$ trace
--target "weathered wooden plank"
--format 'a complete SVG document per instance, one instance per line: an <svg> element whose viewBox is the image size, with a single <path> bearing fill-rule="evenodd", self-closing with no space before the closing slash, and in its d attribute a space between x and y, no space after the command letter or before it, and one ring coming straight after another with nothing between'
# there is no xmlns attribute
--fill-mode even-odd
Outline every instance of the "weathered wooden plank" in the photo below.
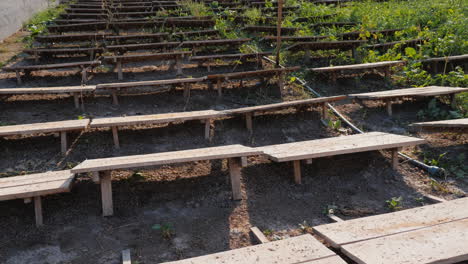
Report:
<svg viewBox="0 0 468 264"><path fill-rule="evenodd" d="M4 88L0 89L0 94L6 95L23 94L53 94L72 93L91 92L95 91L95 86L70 86L68 87L45 87L37 88L33 87L27 88Z"/></svg>
<svg viewBox="0 0 468 264"><path fill-rule="evenodd" d="M53 171L42 173L32 174L20 176L16 176L10 177L0 178L0 189L13 187L22 186L33 184L50 182L51 181L55 181L66 180L75 176L69 170L63 170L61 171Z"/></svg>
<svg viewBox="0 0 468 264"><path fill-rule="evenodd" d="M427 263L436 264L457 263L463 261L468 260L468 219L465 219L437 225L413 231L396 234L364 241L342 246L342 251L353 260L360 264L395 264L412 263L416 264Z"/></svg>
<svg viewBox="0 0 468 264"><path fill-rule="evenodd" d="M367 100L379 100L387 98L405 97L432 96L441 95L445 95L463 92L468 91L468 88L451 87L435 86L430 86L426 87L412 88L389 90L387 91L364 93L358 94L353 94L347 95L351 98L357 98Z"/></svg>
<svg viewBox="0 0 468 264"><path fill-rule="evenodd" d="M255 238L258 242L262 244L270 242L266 237L260 230L258 227L251 227L250 229Z"/></svg>
<svg viewBox="0 0 468 264"><path fill-rule="evenodd" d="M80 120L72 120L53 122L39 123L18 125L8 126L0 126L0 136L4 136L21 135L42 133L55 132L69 131L74 130L83 130L87 127L90 122L90 119L84 119Z"/></svg>
<svg viewBox="0 0 468 264"><path fill-rule="evenodd" d="M359 40L350 40L346 41L331 41L309 42L299 42L290 46L285 49L291 51L308 50L321 50L336 49L340 49L347 50L359 47L361 45L367 41Z"/></svg>
<svg viewBox="0 0 468 264"><path fill-rule="evenodd" d="M228 145L226 146L214 147L177 151L152 154L127 156L101 159L87 160L72 169L72 173L83 173L88 172L110 170L132 168L170 164L195 161L231 158L255 155L260 155L262 152L253 148L240 145Z"/></svg>
<svg viewBox="0 0 468 264"><path fill-rule="evenodd" d="M384 214L360 218L337 223L322 225L313 227L314 232L324 239L334 247L338 247L348 244L372 239L423 228L436 225L441 223L445 223L463 219L468 217L468 197L436 204Z"/></svg>
<svg viewBox="0 0 468 264"><path fill-rule="evenodd" d="M105 89L126 88L138 87L147 86L152 86L169 85L174 84L195 83L202 82L206 79L202 77L203 78L188 78L174 79L162 80L148 81L130 82L118 83L100 84L96 85L96 89Z"/></svg>
<svg viewBox="0 0 468 264"><path fill-rule="evenodd" d="M329 72L334 71L355 70L361 70L378 68L395 66L405 64L405 62L403 61L383 61L385 62L368 63L360 64L346 65L338 66L326 67L316 68L312 68L309 70L316 72Z"/></svg>
<svg viewBox="0 0 468 264"><path fill-rule="evenodd" d="M253 246L227 251L209 255L171 262L165 264L204 264L208 263L213 264L240 264L251 263L264 264L279 263L283 264L304 263L322 264L327 263L337 263L344 264L345 262L339 259L335 262L319 262L324 259L333 257L337 255L308 234L300 236Z"/></svg>
<svg viewBox="0 0 468 264"><path fill-rule="evenodd" d="M468 128L468 118L464 118L462 119L444 120L438 121L424 122L414 123L410 125L410 127L419 128L427 127L442 128Z"/></svg>
<svg viewBox="0 0 468 264"><path fill-rule="evenodd" d="M372 133L367 133L348 136L344 136L314 140L282 144L257 148L262 151L273 161L280 162L309 159L337 155L376 150L390 149L407 146L411 146L425 143L425 140L417 138L397 135L379 132L370 132Z"/></svg>
<svg viewBox="0 0 468 264"><path fill-rule="evenodd" d="M33 65L17 65L5 67L3 67L3 70L7 71L28 70L32 71L39 70L55 69L66 68L86 67L91 66L97 66L101 64L101 62L99 61L84 61L86 62L81 62L63 63L55 64Z"/></svg>

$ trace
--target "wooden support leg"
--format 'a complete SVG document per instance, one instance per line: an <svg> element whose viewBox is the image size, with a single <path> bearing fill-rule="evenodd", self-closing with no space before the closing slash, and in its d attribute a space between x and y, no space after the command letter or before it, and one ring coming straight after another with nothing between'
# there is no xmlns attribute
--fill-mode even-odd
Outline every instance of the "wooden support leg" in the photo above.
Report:
<svg viewBox="0 0 468 264"><path fill-rule="evenodd" d="M357 63L359 60L357 53L356 48L353 48L352 51L352 56L355 60Z"/></svg>
<svg viewBox="0 0 468 264"><path fill-rule="evenodd" d="M114 144L114 146L117 150L118 149L120 148L118 132L118 128L117 126L113 126L112 128L112 132Z"/></svg>
<svg viewBox="0 0 468 264"><path fill-rule="evenodd" d="M99 172L92 172L91 175L92 181L97 184L100 183L100 179Z"/></svg>
<svg viewBox="0 0 468 264"><path fill-rule="evenodd" d="M327 105L326 103L322 103L321 107L322 109L322 118L323 120L327 120L328 118L328 114Z"/></svg>
<svg viewBox="0 0 468 264"><path fill-rule="evenodd" d="M184 91L183 94L184 98L186 98L190 97L190 87L188 83L186 83L182 86L184 87Z"/></svg>
<svg viewBox="0 0 468 264"><path fill-rule="evenodd" d="M451 94L450 96L451 106L453 109L457 109L456 94Z"/></svg>
<svg viewBox="0 0 468 264"><path fill-rule="evenodd" d="M304 63L306 64L310 63L311 56L310 51L311 50L305 50L304 59Z"/></svg>
<svg viewBox="0 0 468 264"><path fill-rule="evenodd" d="M211 121L212 120L209 119L205 120L205 138L206 140L210 140L211 136Z"/></svg>
<svg viewBox="0 0 468 264"><path fill-rule="evenodd" d="M392 150L392 166L395 171L398 167L398 153L399 149L397 148L393 149Z"/></svg>
<svg viewBox="0 0 468 264"><path fill-rule="evenodd" d="M67 150L67 133L65 131L61 131L63 132L60 132L61 142L61 150L62 154L65 154Z"/></svg>
<svg viewBox="0 0 468 264"><path fill-rule="evenodd" d="M389 79L391 76L391 71L390 67L385 67L384 70L384 74L385 78Z"/></svg>
<svg viewBox="0 0 468 264"><path fill-rule="evenodd" d="M101 190L102 206L103 216L112 216L113 214L113 204L112 191L111 172L109 171L102 171L104 172L100 172Z"/></svg>
<svg viewBox="0 0 468 264"><path fill-rule="evenodd" d="M278 94L282 95L282 92L284 88L285 78L285 76L282 72L278 74L278 85L279 91L280 93Z"/></svg>
<svg viewBox="0 0 468 264"><path fill-rule="evenodd" d="M218 97L221 98L222 98L222 80L220 79L217 80L217 85Z"/></svg>
<svg viewBox="0 0 468 264"><path fill-rule="evenodd" d="M241 163L240 158L229 158L228 161L232 188L233 196L233 200L240 200L242 199L241 188Z"/></svg>
<svg viewBox="0 0 468 264"><path fill-rule="evenodd" d="M241 165L242 167L246 167L248 164L248 158L246 157L242 157L241 160Z"/></svg>
<svg viewBox="0 0 468 264"><path fill-rule="evenodd" d="M122 64L122 61L119 59L116 63L118 78L118 80L123 80Z"/></svg>
<svg viewBox="0 0 468 264"><path fill-rule="evenodd" d="M387 100L386 103L386 109L389 116L392 116L392 102L391 100Z"/></svg>
<svg viewBox="0 0 468 264"><path fill-rule="evenodd" d="M249 112L251 113L246 113L245 116L246 123L246 127L249 133L252 134L253 132L253 113Z"/></svg>
<svg viewBox="0 0 468 264"><path fill-rule="evenodd" d="M82 84L86 84L88 80L87 73L86 67L85 69L84 67L81 71L82 79Z"/></svg>
<svg viewBox="0 0 468 264"><path fill-rule="evenodd" d="M306 161L306 164L310 165L311 163L312 165L313 161L312 159L308 159L304 161Z"/></svg>
<svg viewBox="0 0 468 264"><path fill-rule="evenodd" d="M337 82L337 74L334 70L332 73L331 71L331 81L334 86Z"/></svg>
<svg viewBox="0 0 468 264"><path fill-rule="evenodd" d="M263 65L262 56L258 55L257 56L257 69L263 69Z"/></svg>
<svg viewBox="0 0 468 264"><path fill-rule="evenodd" d="M293 161L294 177L295 183L297 184L301 184L301 167L300 160L295 160L297 161Z"/></svg>
<svg viewBox="0 0 468 264"><path fill-rule="evenodd" d="M112 92L113 105L119 105L117 94L117 93L114 89Z"/></svg>
<svg viewBox="0 0 468 264"><path fill-rule="evenodd" d="M177 56L176 59L176 63L177 75L181 75L183 74L182 71L182 67L181 60L180 56Z"/></svg>
<svg viewBox="0 0 468 264"><path fill-rule="evenodd" d="M79 99L79 95L80 97L79 93L73 93L75 108L79 109L80 108Z"/></svg>
<svg viewBox="0 0 468 264"><path fill-rule="evenodd" d="M43 221L42 208L41 198L40 196L36 196L35 198L34 196L34 203L35 217L36 227L39 227L43 225Z"/></svg>
<svg viewBox="0 0 468 264"><path fill-rule="evenodd" d="M21 74L19 70L17 70L15 71L17 80L17 84L20 85L22 84Z"/></svg>

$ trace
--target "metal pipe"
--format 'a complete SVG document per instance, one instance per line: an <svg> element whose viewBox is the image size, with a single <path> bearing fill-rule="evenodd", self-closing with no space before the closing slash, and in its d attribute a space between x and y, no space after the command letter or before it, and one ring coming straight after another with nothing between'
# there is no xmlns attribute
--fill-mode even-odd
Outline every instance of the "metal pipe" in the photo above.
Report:
<svg viewBox="0 0 468 264"><path fill-rule="evenodd" d="M416 166L427 171L431 176L437 176L441 177L446 175L446 171L442 168L435 166L430 166L424 163L410 157L401 152L398 152L398 155L406 159L411 163ZM327 103L327 107L329 107L333 112L336 115L344 122L350 127L354 130L359 133L365 133L353 124L348 120L337 110L329 103ZM296 76L296 81L306 88L312 93L318 97L322 97L322 95L309 86L305 81L297 77ZM263 59L264 59L271 63L276 63L268 57L264 56ZM280 65L281 68L284 68L284 65Z"/></svg>

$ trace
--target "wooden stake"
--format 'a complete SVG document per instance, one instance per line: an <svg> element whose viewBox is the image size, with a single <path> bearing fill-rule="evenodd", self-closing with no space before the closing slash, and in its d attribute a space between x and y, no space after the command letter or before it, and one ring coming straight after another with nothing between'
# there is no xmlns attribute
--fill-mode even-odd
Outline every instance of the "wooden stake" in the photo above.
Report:
<svg viewBox="0 0 468 264"><path fill-rule="evenodd" d="M66 153L67 149L67 133L65 131L61 131L63 132L60 132L61 140L61 151L64 155Z"/></svg>
<svg viewBox="0 0 468 264"><path fill-rule="evenodd" d="M176 58L176 63L177 75L182 75L182 68L180 55L177 55Z"/></svg>
<svg viewBox="0 0 468 264"><path fill-rule="evenodd" d="M253 120L252 122L253 113L249 112L250 113L246 113L245 116L246 123L246 127L249 133L252 134L253 132Z"/></svg>
<svg viewBox="0 0 468 264"><path fill-rule="evenodd" d="M19 70L17 70L15 71L17 80L17 84L20 85L22 84L21 74Z"/></svg>
<svg viewBox="0 0 468 264"><path fill-rule="evenodd" d="M190 96L190 88L188 83L184 83L184 90L183 94L184 98L188 99L187 98Z"/></svg>
<svg viewBox="0 0 468 264"><path fill-rule="evenodd" d="M450 97L451 105L453 109L457 109L456 94L451 94Z"/></svg>
<svg viewBox="0 0 468 264"><path fill-rule="evenodd" d="M398 153L399 149L397 148L393 149L392 150L392 165L393 169L397 169L399 164L398 161Z"/></svg>
<svg viewBox="0 0 468 264"><path fill-rule="evenodd" d="M242 167L246 167L248 164L248 158L246 157L241 157L241 165Z"/></svg>
<svg viewBox="0 0 468 264"><path fill-rule="evenodd" d="M113 206L112 189L111 172L109 171L101 171L100 174L101 190L102 206L103 216L112 216L113 214Z"/></svg>
<svg viewBox="0 0 468 264"><path fill-rule="evenodd" d="M295 160L294 162L293 160L294 177L295 183L297 184L301 184L301 167L300 160Z"/></svg>
<svg viewBox="0 0 468 264"><path fill-rule="evenodd" d="M112 130L114 145L116 149L119 149L120 148L118 132L118 127L116 126L112 126Z"/></svg>
<svg viewBox="0 0 468 264"><path fill-rule="evenodd" d="M387 100L386 103L386 109L389 116L392 116L392 102L391 100Z"/></svg>
<svg viewBox="0 0 468 264"><path fill-rule="evenodd" d="M328 118L327 105L327 103L322 103L321 108L322 106L322 119L325 120Z"/></svg>
<svg viewBox="0 0 468 264"><path fill-rule="evenodd" d="M279 0L277 1L278 5L277 24L277 38L276 56L276 67L279 68L280 66L280 58L281 40L281 30L282 16L283 0Z"/></svg>
<svg viewBox="0 0 468 264"><path fill-rule="evenodd" d="M233 196L233 200L240 200L242 199L241 188L241 165L240 158L229 158L228 161L232 188Z"/></svg>
<svg viewBox="0 0 468 264"><path fill-rule="evenodd" d="M113 105L119 105L117 94L117 93L114 89L112 92Z"/></svg>
<svg viewBox="0 0 468 264"><path fill-rule="evenodd" d="M122 64L122 60L120 59L118 59L116 64L117 68L118 80L123 80Z"/></svg>
<svg viewBox="0 0 468 264"><path fill-rule="evenodd" d="M221 79L217 79L217 83L218 97L221 98L222 96L222 81Z"/></svg>
<svg viewBox="0 0 468 264"><path fill-rule="evenodd" d="M253 235L257 241L261 244L267 243L270 242L262 232L256 227L251 227L250 229Z"/></svg>
<svg viewBox="0 0 468 264"><path fill-rule="evenodd" d="M205 138L206 140L210 140L211 136L211 121L212 120L209 119L205 120Z"/></svg>
<svg viewBox="0 0 468 264"><path fill-rule="evenodd" d="M79 93L73 93L75 108L79 109L80 105L79 107Z"/></svg>
<svg viewBox="0 0 468 264"><path fill-rule="evenodd" d="M36 227L39 227L43 225L43 220L42 209L41 198L40 196L36 196L35 198L34 196L34 201L35 217Z"/></svg>

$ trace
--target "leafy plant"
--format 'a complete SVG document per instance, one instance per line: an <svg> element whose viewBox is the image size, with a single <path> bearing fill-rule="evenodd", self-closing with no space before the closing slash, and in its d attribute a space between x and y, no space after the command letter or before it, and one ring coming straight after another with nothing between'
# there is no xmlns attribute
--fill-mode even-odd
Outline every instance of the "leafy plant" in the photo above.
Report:
<svg viewBox="0 0 468 264"><path fill-rule="evenodd" d="M337 131L342 127L341 120L339 119L335 119L337 120L328 120L328 124L327 122L328 127L334 130L338 130Z"/></svg>
<svg viewBox="0 0 468 264"><path fill-rule="evenodd" d="M262 233L266 236L271 236L273 233L273 231L269 229L264 229Z"/></svg>
<svg viewBox="0 0 468 264"><path fill-rule="evenodd" d="M172 224L170 223L164 223L162 224L156 224L152 226L152 229L155 230L160 230L161 232L161 234L164 239L168 239L172 238L175 234L175 230Z"/></svg>
<svg viewBox="0 0 468 264"><path fill-rule="evenodd" d="M307 223L308 222L304 220L303 222L299 224L299 226L300 230L304 233L310 233L312 231L312 227Z"/></svg>
<svg viewBox="0 0 468 264"><path fill-rule="evenodd" d="M401 196L399 197L393 197L389 200L386 201L388 208L392 211L397 211L402 209L402 202L403 198Z"/></svg>

